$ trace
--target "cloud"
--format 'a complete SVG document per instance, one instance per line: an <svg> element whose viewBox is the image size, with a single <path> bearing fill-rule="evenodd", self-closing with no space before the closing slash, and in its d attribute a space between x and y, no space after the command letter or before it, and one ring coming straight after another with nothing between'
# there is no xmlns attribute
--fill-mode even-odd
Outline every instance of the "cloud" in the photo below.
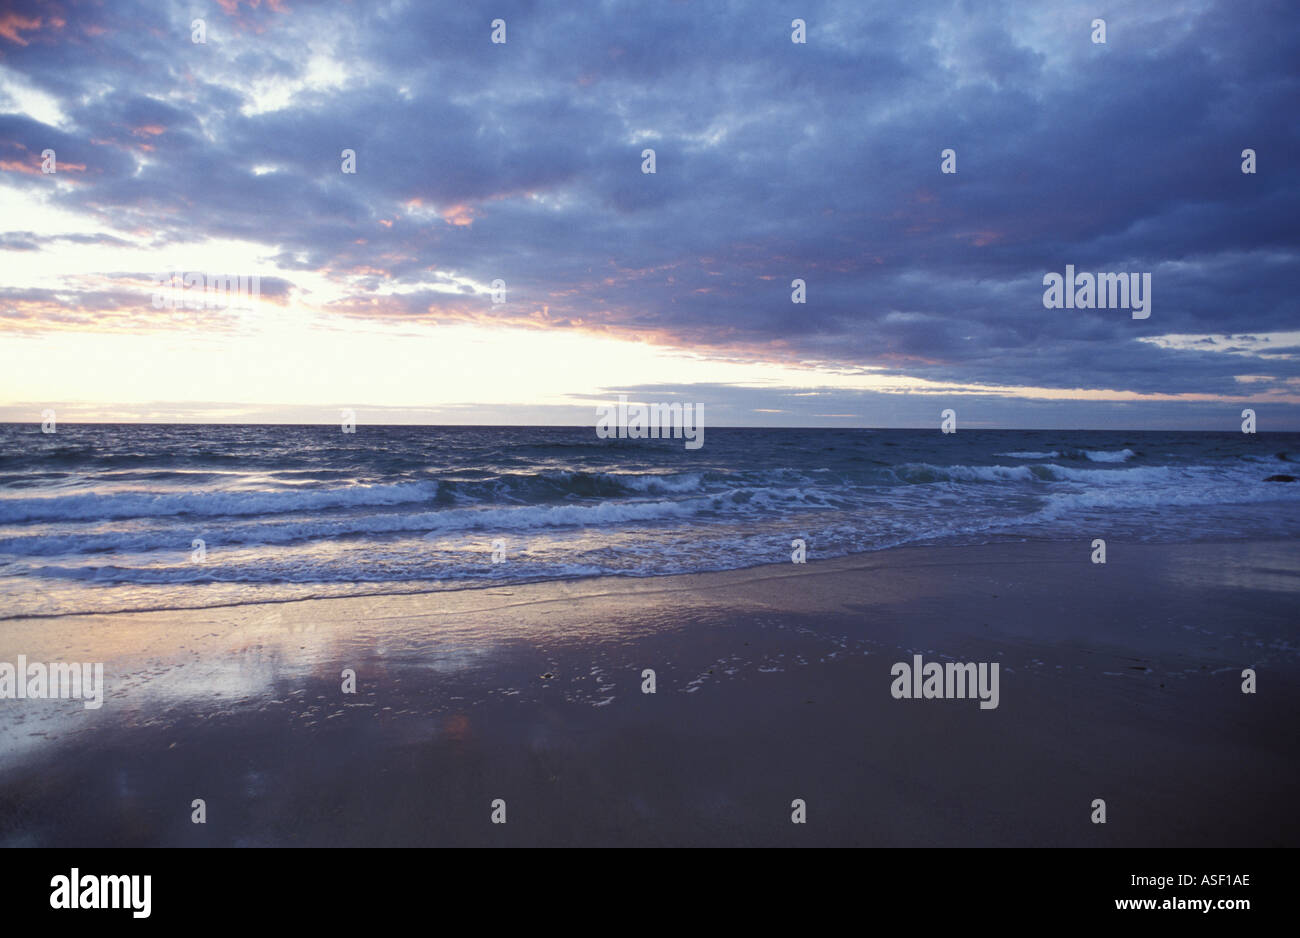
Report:
<svg viewBox="0 0 1300 938"><path fill-rule="evenodd" d="M561 11L528 3L330 6L226 3L208 19L208 43L191 43L188 5L68 4L55 30L38 4L19 2L0 24L3 66L55 101L68 122L55 127L27 113L0 114L0 183L117 233L101 236L169 245L233 239L258 245L286 279L311 272L331 281L339 295L301 298L326 314L360 321L471 322L585 330L711 354L785 362L815 361L955 384L1235 396L1244 372L1280 386L1300 374L1298 359L1239 341L1230 356L1206 343L1150 342L1158 336L1285 332L1294 327L1300 193L1300 140L1289 120L1300 91L1300 32L1285 2L1242 9L1230 2L1118 3L1107 9L1108 43L1090 42L1091 4L1002 6L945 0L880 10L853 3L807 3L808 44L790 43L790 11L779 3L615 5ZM1121 310L1045 310L1041 277L1070 264L1080 270L1151 272L1153 316L1137 322ZM27 224L0 236L0 251L58 250ZM87 286L76 323L108 322L114 296ZM29 170L44 147L85 171L54 179ZM508 302L493 305L485 292L494 279L506 281ZM940 174L940 150L956 150L958 173ZM505 18L509 42L491 44L489 23ZM1244 147L1257 150L1258 173L1239 172ZM807 304L790 303L792 279L807 282ZM357 174L339 172L343 149L356 151ZM656 150L657 173L641 174L641 151ZM67 316L73 301L27 297ZM0 321L37 328L22 306Z"/></svg>

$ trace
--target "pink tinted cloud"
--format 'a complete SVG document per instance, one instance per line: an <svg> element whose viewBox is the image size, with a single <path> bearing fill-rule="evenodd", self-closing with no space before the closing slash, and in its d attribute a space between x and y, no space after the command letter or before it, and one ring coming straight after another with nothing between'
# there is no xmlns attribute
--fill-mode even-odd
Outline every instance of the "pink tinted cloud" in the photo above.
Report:
<svg viewBox="0 0 1300 938"><path fill-rule="evenodd" d="M20 35L20 31L32 31L37 30L41 27L42 21L39 17L27 17L12 11L0 16L0 36L25 47L29 44L28 40Z"/></svg>

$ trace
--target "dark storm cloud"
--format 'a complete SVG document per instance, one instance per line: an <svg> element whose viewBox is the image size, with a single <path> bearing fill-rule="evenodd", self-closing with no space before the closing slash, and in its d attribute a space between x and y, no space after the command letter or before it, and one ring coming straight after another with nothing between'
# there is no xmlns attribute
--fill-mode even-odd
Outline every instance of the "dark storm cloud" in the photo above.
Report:
<svg viewBox="0 0 1300 938"><path fill-rule="evenodd" d="M1264 376L1260 391L1300 374L1294 348L1273 358L1228 353L1224 342L1168 349L1138 338L1296 330L1300 53L1300 17L1285 3L1062 5L932 2L883 7L852 3L616 4L561 10L539 4L222 4L207 13L208 45L190 42L190 6L127 3L16 3L17 15L44 23L0 41L0 64L56 100L68 123L55 127L18 112L0 116L0 154L9 186L50 185L32 166L45 146L84 168L56 197L57 204L164 243L231 237L261 242L285 271L327 269L351 280L354 296L331 309L352 317L522 319L622 333L710 350L881 367L940 382L1239 395L1238 374ZM1152 272L1152 318L1134 321L1125 310L1044 310L1042 276L1071 264L1081 271ZM429 290L451 272L480 284L505 279L509 302ZM24 231L6 233L0 247L29 251L34 239ZM1089 42L1092 16L1108 17L1108 43ZM808 21L807 45L789 42L792 16ZM942 148L957 150L958 173L939 173ZM1239 172L1244 147L1258 151L1259 173ZM508 43L489 43L490 21L506 19ZM807 281L808 304L790 303L791 279ZM357 151L357 175L339 172L343 148ZM643 148L656 149L657 174L640 173ZM379 286L406 290L377 303Z"/></svg>

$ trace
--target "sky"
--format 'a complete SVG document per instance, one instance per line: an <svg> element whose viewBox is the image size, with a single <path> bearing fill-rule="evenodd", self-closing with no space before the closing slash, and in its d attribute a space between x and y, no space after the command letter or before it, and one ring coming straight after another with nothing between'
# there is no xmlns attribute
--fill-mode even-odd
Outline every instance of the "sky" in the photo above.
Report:
<svg viewBox="0 0 1300 938"><path fill-rule="evenodd" d="M616 399L702 403L710 425L934 427L949 407L962 427L1240 429L1242 409L1255 410L1260 430L1300 430L1300 8L1289 2L810 2L553 4L521 2L2 2L0 33L0 421L37 421L51 408L61 421L335 423L345 407L365 423L594 424L596 405ZM1149 317L1122 308L1046 308L1044 277L1078 271L1151 275ZM170 275L257 277L258 293L228 307L167 309L158 283Z"/></svg>

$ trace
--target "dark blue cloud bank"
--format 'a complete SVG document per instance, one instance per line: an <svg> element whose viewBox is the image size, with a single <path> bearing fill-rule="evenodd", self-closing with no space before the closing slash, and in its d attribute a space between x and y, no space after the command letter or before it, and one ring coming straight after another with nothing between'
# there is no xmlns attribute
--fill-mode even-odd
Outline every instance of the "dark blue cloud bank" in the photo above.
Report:
<svg viewBox="0 0 1300 938"><path fill-rule="evenodd" d="M12 106L0 118L0 162L26 166L47 145L83 170L56 203L155 244L232 237L264 244L293 291L294 271L332 271L350 290L328 308L338 316L427 321L523 321L641 338L713 354L828 363L959 385L1093 390L1220 397L1218 402L1119 404L1002 401L999 423L1100 422L1121 411L1167 421L1233 428L1243 400L1293 427L1300 425L1296 262L1300 213L1300 11L1291 3L616 3L594 5L370 3L126 3L13 3L0 18L0 67L57 103L57 123ZM1066 269L1152 273L1151 318L1137 321L1124 309L1044 309L1042 276ZM0 232L4 262L67 245L24 224ZM510 302L495 307L480 288L453 294L426 289L451 272L478 285L505 279ZM9 168L7 187L42 187L41 175ZM22 296L2 296L9 322L22 319ZM208 43L190 42L193 16L206 17ZM358 173L339 172L341 149L356 150ZM372 303L381 283L417 289ZM807 304L791 304L791 279L807 281ZM807 43L790 42L792 18L807 21ZM857 406L853 394L840 394L817 412ZM940 173L942 149L956 150L956 174ZM641 151L656 150L657 173L641 173ZM489 41L495 18L507 21L507 43ZM1091 41L1093 18L1106 18L1106 44ZM1241 172L1244 148L1257 152L1257 173ZM754 393L754 408L790 398Z"/></svg>

